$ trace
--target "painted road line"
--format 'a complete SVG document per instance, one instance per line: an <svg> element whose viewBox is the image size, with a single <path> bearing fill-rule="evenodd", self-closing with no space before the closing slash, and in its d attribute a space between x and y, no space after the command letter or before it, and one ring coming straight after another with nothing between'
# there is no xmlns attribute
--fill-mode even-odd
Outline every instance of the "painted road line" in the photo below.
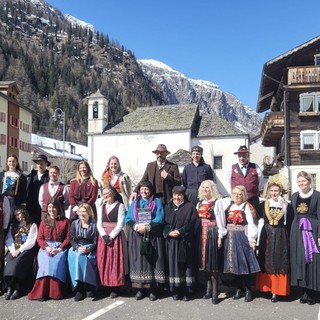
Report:
<svg viewBox="0 0 320 320"><path fill-rule="evenodd" d="M82 319L83 320L93 320L97 318L107 312L123 304L126 301L120 300L118 301L117 301L108 306L101 309L97 311L91 315L87 317Z"/></svg>

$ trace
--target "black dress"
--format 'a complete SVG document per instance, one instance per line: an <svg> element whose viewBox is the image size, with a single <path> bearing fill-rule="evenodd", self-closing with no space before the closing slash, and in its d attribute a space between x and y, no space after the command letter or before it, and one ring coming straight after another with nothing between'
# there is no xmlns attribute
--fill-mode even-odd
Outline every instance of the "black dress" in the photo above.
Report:
<svg viewBox="0 0 320 320"><path fill-rule="evenodd" d="M34 262L37 251L36 241L37 237L37 228L36 224L32 224L32 225L28 227L24 227L20 225L14 227L10 227L9 231L6 238L6 243L7 247L11 250L15 250L19 249L20 253L17 257L13 257L10 251L6 256L5 260L4 277L15 277L18 282L22 285L24 289L28 290L32 286L34 278Z"/></svg>
<svg viewBox="0 0 320 320"><path fill-rule="evenodd" d="M278 207L272 207L272 204L268 206L264 200L258 207L259 214L264 218L264 225L261 230L259 244L258 259L260 266L262 272L270 274L289 274L289 239L290 229L293 218L293 209L289 203L286 209L286 212L282 212ZM280 215L274 222L270 215L265 211L278 212Z"/></svg>
<svg viewBox="0 0 320 320"><path fill-rule="evenodd" d="M199 217L195 206L190 202L184 202L181 206L177 207L172 201L166 206L165 213L165 225L164 235L166 239L166 250L167 262L166 275L169 280L170 290L173 291L177 288L184 287L184 286L191 287L193 286L195 281L194 248L195 237L194 236L194 228L196 223L198 223ZM177 229L180 233L180 237L175 238L168 236L169 232Z"/></svg>
<svg viewBox="0 0 320 320"><path fill-rule="evenodd" d="M309 239L314 241L316 249L319 249L318 242L318 238L320 238L320 229L319 225L320 221L320 192L314 191L309 198L300 198L298 191L292 195L292 204L295 216L291 227L290 240L290 253L291 275L291 285L313 290L320 291L320 254L315 252L307 257L304 242L303 232L299 226L303 221L310 222L312 231L307 233L312 236Z"/></svg>

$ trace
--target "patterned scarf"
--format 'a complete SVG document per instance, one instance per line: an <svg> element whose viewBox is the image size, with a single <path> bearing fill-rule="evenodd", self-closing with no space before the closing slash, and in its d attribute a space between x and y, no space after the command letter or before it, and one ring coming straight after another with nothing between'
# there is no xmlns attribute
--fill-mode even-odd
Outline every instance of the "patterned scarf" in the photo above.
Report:
<svg viewBox="0 0 320 320"><path fill-rule="evenodd" d="M22 244L24 244L29 234L30 230L30 226L18 226L12 230L12 234L14 241L16 251L17 250L21 247Z"/></svg>

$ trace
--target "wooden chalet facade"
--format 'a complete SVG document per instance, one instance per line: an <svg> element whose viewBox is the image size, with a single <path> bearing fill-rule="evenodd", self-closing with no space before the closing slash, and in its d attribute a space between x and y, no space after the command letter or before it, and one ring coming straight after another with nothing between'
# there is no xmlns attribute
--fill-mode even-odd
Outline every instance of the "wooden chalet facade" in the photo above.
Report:
<svg viewBox="0 0 320 320"><path fill-rule="evenodd" d="M288 178L292 193L297 190L296 181L296 176L299 171L303 170L310 173L313 177L315 189L320 190L320 36L311 40L265 63L263 69L257 108L257 113L266 112L261 129L262 145L275 148L274 165L271 170L273 174L279 172Z"/></svg>

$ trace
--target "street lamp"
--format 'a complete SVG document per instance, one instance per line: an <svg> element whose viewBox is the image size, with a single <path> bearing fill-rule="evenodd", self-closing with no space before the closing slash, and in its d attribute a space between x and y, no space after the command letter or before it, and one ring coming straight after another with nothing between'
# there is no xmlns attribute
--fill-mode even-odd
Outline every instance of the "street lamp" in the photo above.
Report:
<svg viewBox="0 0 320 320"><path fill-rule="evenodd" d="M63 156L62 175L62 181L65 182L65 112L60 108L56 108L52 117L53 119L53 120L58 122L58 124L62 125L63 130L62 135L63 133Z"/></svg>

